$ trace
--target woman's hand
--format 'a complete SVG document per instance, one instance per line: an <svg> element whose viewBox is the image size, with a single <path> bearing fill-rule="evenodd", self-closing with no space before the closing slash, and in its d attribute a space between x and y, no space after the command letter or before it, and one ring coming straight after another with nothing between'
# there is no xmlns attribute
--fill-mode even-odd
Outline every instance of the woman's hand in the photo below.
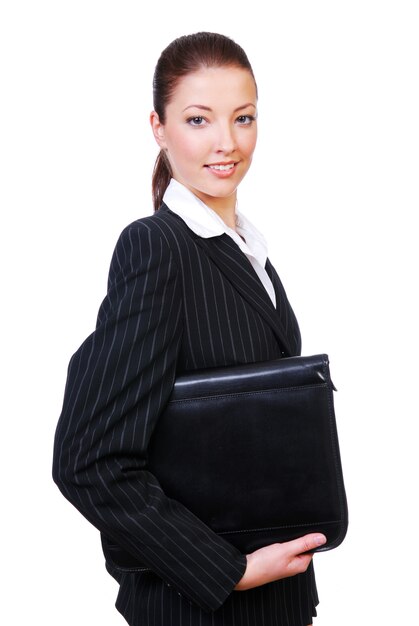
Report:
<svg viewBox="0 0 419 626"><path fill-rule="evenodd" d="M298 539L283 543L272 544L247 555L247 567L244 575L234 589L241 591L250 589L283 578L292 576L306 571L314 555L306 553L322 545L326 542L326 536L317 533L307 535Z"/></svg>

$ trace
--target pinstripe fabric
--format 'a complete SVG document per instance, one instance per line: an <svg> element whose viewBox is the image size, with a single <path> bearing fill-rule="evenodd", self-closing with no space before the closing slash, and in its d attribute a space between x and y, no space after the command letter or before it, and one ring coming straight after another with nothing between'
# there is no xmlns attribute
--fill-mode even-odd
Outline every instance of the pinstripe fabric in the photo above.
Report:
<svg viewBox="0 0 419 626"><path fill-rule="evenodd" d="M300 337L297 323L277 274L268 260L266 268L275 288L277 303L276 311L248 260L228 235L203 240L194 234L179 217L163 206L155 215L136 221L125 229L119 239L111 262L107 295L100 308L96 328L70 360L62 413L57 427L54 451L53 476L62 492L79 511L106 536L129 552L151 571L125 572L109 569L121 585L116 606L131 624L165 626L181 624L214 624L306 626L310 623L317 600L313 572L247 592L231 592L245 570L245 557L223 539L217 536L180 504L165 497L156 480L147 470L147 446L157 419L169 397L176 374L187 370L266 360L300 352Z"/></svg>

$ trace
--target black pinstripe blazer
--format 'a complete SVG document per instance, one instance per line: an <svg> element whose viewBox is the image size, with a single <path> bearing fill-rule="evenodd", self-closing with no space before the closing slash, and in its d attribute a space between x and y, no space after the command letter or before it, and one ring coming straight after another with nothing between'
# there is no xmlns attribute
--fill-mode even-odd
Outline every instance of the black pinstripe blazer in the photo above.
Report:
<svg viewBox="0 0 419 626"><path fill-rule="evenodd" d="M180 504L166 497L155 478L147 471L147 446L157 420L169 397L176 375L187 370L267 360L300 353L300 335L296 320L278 276L268 260L266 268L275 288L277 303L276 310L247 258L228 235L204 239L194 234L179 217L164 205L155 215L136 221L125 229L119 239L111 263L107 294L100 308L96 328L70 360L62 413L57 426L52 476L67 499L107 537L145 564L146 570L132 572L108 568L121 584L116 606L131 624L159 625L192 624L262 624L261 615L271 625L306 626L315 612L316 596L312 569L303 575L247 592L231 592L245 571L245 556L215 534Z"/></svg>

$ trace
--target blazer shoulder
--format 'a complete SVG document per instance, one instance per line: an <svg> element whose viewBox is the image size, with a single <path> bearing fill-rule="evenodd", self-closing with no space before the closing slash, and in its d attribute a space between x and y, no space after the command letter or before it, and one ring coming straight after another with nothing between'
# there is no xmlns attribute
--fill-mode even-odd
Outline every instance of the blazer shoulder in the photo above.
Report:
<svg viewBox="0 0 419 626"><path fill-rule="evenodd" d="M123 230L118 241L117 247L124 246L127 242L129 246L131 241L138 240L143 245L153 245L157 244L163 248L166 253L171 253L175 259L179 260L185 253L189 254L197 236L178 215L171 211L164 203L159 210L151 215L140 218L127 225Z"/></svg>
<svg viewBox="0 0 419 626"><path fill-rule="evenodd" d="M173 267L178 267L184 254L189 250L192 243L192 233L180 217L179 217L164 205L156 213L138 219L125 226L117 240L111 260L110 271L110 278L121 273L130 273L143 267L148 267L151 262L161 262L171 260Z"/></svg>
<svg viewBox="0 0 419 626"><path fill-rule="evenodd" d="M186 234L193 235L193 234L182 219L170 210L164 203L161 208L156 212L150 215L137 219L126 226L121 233L121 237L125 237L134 234L139 234L148 232L152 235L157 235L167 240L174 238L184 237Z"/></svg>

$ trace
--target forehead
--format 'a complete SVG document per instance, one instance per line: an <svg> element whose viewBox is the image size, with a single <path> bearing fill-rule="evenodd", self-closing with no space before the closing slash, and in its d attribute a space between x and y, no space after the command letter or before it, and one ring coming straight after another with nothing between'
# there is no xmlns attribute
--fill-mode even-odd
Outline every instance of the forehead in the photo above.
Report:
<svg viewBox="0 0 419 626"><path fill-rule="evenodd" d="M211 108L225 106L235 107L250 102L256 105L257 98L255 82L250 72L246 69L228 66L221 67L202 68L183 77L177 83L168 106L175 108L183 108L196 104L207 106Z"/></svg>

